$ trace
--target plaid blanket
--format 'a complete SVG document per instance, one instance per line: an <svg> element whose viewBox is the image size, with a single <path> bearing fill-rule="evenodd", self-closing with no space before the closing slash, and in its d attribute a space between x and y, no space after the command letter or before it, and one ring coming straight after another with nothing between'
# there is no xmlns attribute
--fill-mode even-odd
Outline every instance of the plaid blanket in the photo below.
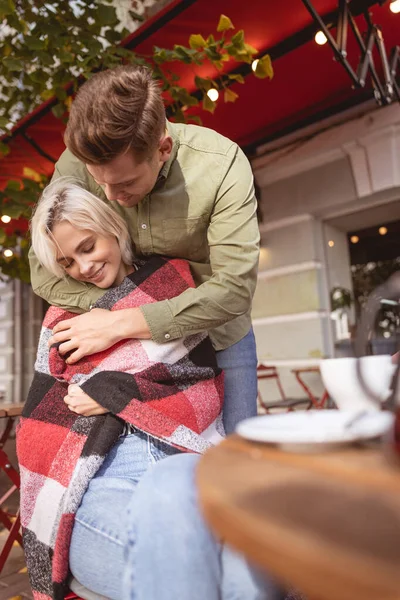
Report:
<svg viewBox="0 0 400 600"><path fill-rule="evenodd" d="M223 374L217 366L214 351L207 334L197 334L161 345L149 340L124 340L107 350L85 358L73 365L67 365L55 346L49 350L47 344L55 324L76 315L52 306L45 316L40 338L34 378L17 432L17 450L21 476L21 518L25 554L34 597L38 600L63 599L66 592L69 573L69 546L76 512L89 483L127 423L140 430L183 450L202 452L222 435L221 413L223 398ZM138 270L126 278L120 286L108 291L95 306L113 310L136 307L176 296L194 285L188 265L185 261L153 257ZM69 383L76 383L91 397L111 412L105 415L86 417L71 412L63 401Z"/></svg>

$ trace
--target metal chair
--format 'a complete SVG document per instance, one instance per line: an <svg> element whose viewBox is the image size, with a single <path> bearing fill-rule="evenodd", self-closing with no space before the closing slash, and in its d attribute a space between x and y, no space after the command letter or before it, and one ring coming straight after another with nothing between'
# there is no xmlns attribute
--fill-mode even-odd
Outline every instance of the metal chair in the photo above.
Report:
<svg viewBox="0 0 400 600"><path fill-rule="evenodd" d="M0 468L8 478L12 485L3 495L0 499L0 521L9 532L5 543L0 555L0 574L3 568L15 541L22 546L22 539L20 531L20 517L19 510L16 515L10 513L2 507L14 492L18 491L20 487L20 475L12 465L9 458L4 450L4 447L13 429L15 420L21 415L22 411L23 405L17 405L3 406L0 410L0 419L4 419L5 423L5 427L0 438Z"/></svg>
<svg viewBox="0 0 400 600"><path fill-rule="evenodd" d="M266 402L263 398L258 387L258 398L261 406L263 407L267 414L270 414L270 410L280 409L285 410L288 412L294 411L296 407L308 409L312 407L312 401L308 398L287 398L282 386L277 368L275 366L259 365L257 369L257 376L258 380L273 379L275 380L282 399L274 401Z"/></svg>

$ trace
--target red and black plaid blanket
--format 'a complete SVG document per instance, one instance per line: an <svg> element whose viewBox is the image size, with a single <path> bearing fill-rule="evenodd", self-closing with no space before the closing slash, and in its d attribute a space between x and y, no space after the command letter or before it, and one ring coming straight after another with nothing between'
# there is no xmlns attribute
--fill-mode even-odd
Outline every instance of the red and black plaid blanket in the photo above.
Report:
<svg viewBox="0 0 400 600"><path fill-rule="evenodd" d="M48 349L47 343L55 324L76 315L52 306L45 317L40 338L34 378L17 432L17 449L21 475L21 517L25 555L34 596L36 600L64 599L69 573L69 546L76 512L89 483L127 423L182 450L201 452L223 435L221 416L223 397L223 374L217 366L214 351L207 334L197 334L161 345L149 340L124 340L107 350L85 358L73 365L67 365L55 347ZM125 279L120 286L109 291L97 302L96 307L114 310L135 307L177 296L194 284L186 261L154 257L138 270ZM111 413L87 418L71 412L63 401L69 383L76 383L90 396Z"/></svg>

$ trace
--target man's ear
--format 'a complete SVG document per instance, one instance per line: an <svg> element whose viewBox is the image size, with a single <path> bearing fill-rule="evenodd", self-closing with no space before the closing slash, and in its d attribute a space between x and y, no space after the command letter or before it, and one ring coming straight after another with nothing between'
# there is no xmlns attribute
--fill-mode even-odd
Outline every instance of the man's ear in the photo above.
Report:
<svg viewBox="0 0 400 600"><path fill-rule="evenodd" d="M160 161L164 163L167 162L170 157L172 152L173 142L171 137L167 134L160 140L159 151Z"/></svg>

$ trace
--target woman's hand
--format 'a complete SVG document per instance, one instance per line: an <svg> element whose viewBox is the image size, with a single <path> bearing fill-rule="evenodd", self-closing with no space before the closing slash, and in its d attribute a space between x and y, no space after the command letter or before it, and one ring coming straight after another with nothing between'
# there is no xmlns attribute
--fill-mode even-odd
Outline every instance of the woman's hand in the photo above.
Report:
<svg viewBox="0 0 400 600"><path fill-rule="evenodd" d="M60 342L59 351L61 355L71 352L66 362L72 365L84 357L106 349L123 339L136 338L149 339L151 335L142 312L138 308L113 311L96 308L89 312L60 322L54 327L52 336L48 341L49 346Z"/></svg>
<svg viewBox="0 0 400 600"><path fill-rule="evenodd" d="M94 416L108 413L109 411L99 404L89 396L76 384L68 385L68 395L64 397L64 401L72 412L84 416Z"/></svg>

